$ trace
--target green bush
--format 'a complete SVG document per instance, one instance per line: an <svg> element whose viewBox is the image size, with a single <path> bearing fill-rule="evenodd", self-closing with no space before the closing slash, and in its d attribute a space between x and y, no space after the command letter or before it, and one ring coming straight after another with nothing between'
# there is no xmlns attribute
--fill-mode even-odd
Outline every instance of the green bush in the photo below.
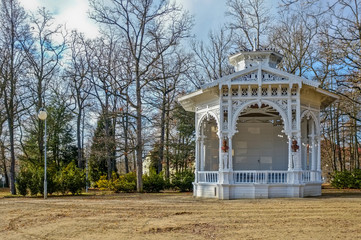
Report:
<svg viewBox="0 0 361 240"><path fill-rule="evenodd" d="M358 189L361 189L361 169L354 169L352 173L352 177L354 178L354 187Z"/></svg>
<svg viewBox="0 0 361 240"><path fill-rule="evenodd" d="M23 168L19 173L16 179L16 186L18 191L20 195L26 196L28 192L28 183L29 183L31 179L31 175L29 171L26 170L28 169Z"/></svg>
<svg viewBox="0 0 361 240"><path fill-rule="evenodd" d="M341 189L344 188L353 188L360 189L361 187L361 171L360 169L356 169L351 172L352 171L338 171L334 173L333 178L331 182L331 186Z"/></svg>
<svg viewBox="0 0 361 240"><path fill-rule="evenodd" d="M85 175L84 171L77 167L74 162L70 162L66 168L67 176L67 180L68 192L69 190L72 194L73 195L81 193L82 190L85 186L86 182Z"/></svg>
<svg viewBox="0 0 361 240"><path fill-rule="evenodd" d="M85 186L85 175L84 171L76 166L74 162L71 162L59 172L56 180L57 182L57 191L63 194L64 195L68 193L69 191L73 195L81 193L82 190Z"/></svg>
<svg viewBox="0 0 361 240"><path fill-rule="evenodd" d="M41 167L33 167L35 168L30 168L30 172L31 178L28 184L28 187L30 191L30 194L34 196L38 194L39 193L43 193L43 188L44 190L43 183L44 180L43 177L42 178L44 172L39 168Z"/></svg>
<svg viewBox="0 0 361 240"><path fill-rule="evenodd" d="M58 192L59 187L58 185L57 176L57 172L55 171L48 171L47 178L47 193L49 194L53 194L54 192ZM42 184L41 184L42 186L44 185Z"/></svg>
<svg viewBox="0 0 361 240"><path fill-rule="evenodd" d="M110 185L106 175L103 175L103 177L102 175L98 181L96 181L95 185L101 190L106 190L110 188L110 186L108 185Z"/></svg>
<svg viewBox="0 0 361 240"><path fill-rule="evenodd" d="M118 193L119 192L134 192L136 189L136 177L135 173L131 172L114 179L113 177L111 184L110 190L111 190Z"/></svg>
<svg viewBox="0 0 361 240"><path fill-rule="evenodd" d="M165 182L162 171L160 174L156 174L155 170L151 170L149 174L143 175L143 190L146 192L159 192L162 190L164 190L166 182Z"/></svg>
<svg viewBox="0 0 361 240"><path fill-rule="evenodd" d="M183 172L179 172L173 175L172 180L172 184L174 188L182 192L191 191L192 191L193 187L194 175L193 171L187 170Z"/></svg>

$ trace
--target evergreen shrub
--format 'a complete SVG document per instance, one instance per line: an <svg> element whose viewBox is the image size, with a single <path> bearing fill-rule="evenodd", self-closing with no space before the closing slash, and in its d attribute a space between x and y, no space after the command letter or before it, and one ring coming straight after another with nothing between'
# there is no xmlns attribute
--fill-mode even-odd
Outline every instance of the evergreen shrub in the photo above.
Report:
<svg viewBox="0 0 361 240"><path fill-rule="evenodd" d="M356 169L352 171L346 171L348 170L342 171L336 171L333 176L333 178L331 182L331 186L341 189L346 188L351 188L360 189L361 187L361 171L360 169Z"/></svg>
<svg viewBox="0 0 361 240"><path fill-rule="evenodd" d="M74 162L72 162L68 164L68 165L65 169L67 177L67 179L66 177L67 182L66 184L69 192L73 195L81 193L81 192L84 187L86 183L85 175L84 171L77 167Z"/></svg>
<svg viewBox="0 0 361 240"><path fill-rule="evenodd" d="M122 192L134 192L136 189L136 176L135 172L131 172L124 175L122 175L118 177L116 173L114 171L112 174L112 179L108 180L106 175L101 176L100 179L94 184L101 190L109 190L113 191L117 193Z"/></svg>
<svg viewBox="0 0 361 240"><path fill-rule="evenodd" d="M47 169L47 190L48 194L52 194L55 192L59 192L64 195L70 192L74 195L80 193L85 186L85 174L83 170L76 167L75 163L71 162L66 166L57 171L55 168L51 167ZM31 195L43 194L44 186L44 170L42 167L26 166L21 169L16 179L17 188L20 194L24 196L28 194L29 191Z"/></svg>
<svg viewBox="0 0 361 240"><path fill-rule="evenodd" d="M28 183L29 183L31 179L31 176L28 170L22 169L18 175L16 179L16 186L18 191L20 195L26 196L28 192Z"/></svg>
<svg viewBox="0 0 361 240"><path fill-rule="evenodd" d="M187 171L179 172L175 173L172 178L172 180L173 188L174 188L182 192L191 191L193 190L194 173L190 170L185 170Z"/></svg>
<svg viewBox="0 0 361 240"><path fill-rule="evenodd" d="M147 174L143 175L143 191L147 192L151 192L156 193L154 192L159 192L165 188L166 184L165 180L164 179L163 174L162 172L158 174L157 174L155 170L150 170L149 174Z"/></svg>
<svg viewBox="0 0 361 240"><path fill-rule="evenodd" d="M98 181L96 181L95 186L96 186L101 190L106 190L110 189L109 182L106 175L103 175L102 177L101 175Z"/></svg>

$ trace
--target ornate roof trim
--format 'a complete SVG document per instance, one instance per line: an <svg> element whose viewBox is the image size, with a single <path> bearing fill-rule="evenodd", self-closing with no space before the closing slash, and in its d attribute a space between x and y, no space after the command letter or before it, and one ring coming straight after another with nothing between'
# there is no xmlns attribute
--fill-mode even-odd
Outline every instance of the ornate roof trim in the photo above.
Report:
<svg viewBox="0 0 361 240"><path fill-rule="evenodd" d="M281 82L288 83L303 83L303 84L318 88L320 84L318 81L314 81L285 72L278 69L273 68L265 66L261 66L261 70L280 76L281 76L288 80L284 80ZM255 67L248 68L238 72L225 76L214 81L209 83L203 84L200 89L206 89L217 86L220 84L224 85L231 84L233 79L234 80L250 73L252 73L258 70L259 66L253 66ZM269 81L265 81L265 83L272 83ZM249 81L245 81L245 83L250 83Z"/></svg>

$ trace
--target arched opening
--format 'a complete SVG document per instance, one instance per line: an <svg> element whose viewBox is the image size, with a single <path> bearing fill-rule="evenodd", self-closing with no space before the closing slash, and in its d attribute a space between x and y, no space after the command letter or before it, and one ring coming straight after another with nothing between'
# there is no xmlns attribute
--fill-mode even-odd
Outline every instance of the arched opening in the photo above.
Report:
<svg viewBox="0 0 361 240"><path fill-rule="evenodd" d="M233 170L287 170L288 166L288 139L284 132L284 122L279 112L272 107L266 104L258 105L259 104L254 104L242 110L238 117L236 127L237 132L233 137L232 142Z"/></svg>
<svg viewBox="0 0 361 240"><path fill-rule="evenodd" d="M301 157L302 169L305 170L316 170L316 157L317 147L315 139L316 137L316 127L315 122L312 117L308 116L307 117L303 117L301 121Z"/></svg>
<svg viewBox="0 0 361 240"><path fill-rule="evenodd" d="M217 134L218 132L218 128L216 119L211 115L207 115L201 122L200 126L201 140L200 145L201 143L200 150L201 150L200 157L201 160L199 169L202 171L218 171L219 167L219 139Z"/></svg>

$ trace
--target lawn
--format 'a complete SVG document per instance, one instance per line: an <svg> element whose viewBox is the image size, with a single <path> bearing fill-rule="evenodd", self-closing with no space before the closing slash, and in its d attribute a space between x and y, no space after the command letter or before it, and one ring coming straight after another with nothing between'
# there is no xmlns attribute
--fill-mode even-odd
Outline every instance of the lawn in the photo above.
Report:
<svg viewBox="0 0 361 240"><path fill-rule="evenodd" d="M361 239L361 190L338 190L327 188L322 191L324 196L299 199L253 199L224 201L211 199L199 199L193 198L191 193L174 193L170 192L157 194L114 194L78 196L50 197L46 200L40 198L3 198L8 192L0 194L0 239L267 239Z"/></svg>

